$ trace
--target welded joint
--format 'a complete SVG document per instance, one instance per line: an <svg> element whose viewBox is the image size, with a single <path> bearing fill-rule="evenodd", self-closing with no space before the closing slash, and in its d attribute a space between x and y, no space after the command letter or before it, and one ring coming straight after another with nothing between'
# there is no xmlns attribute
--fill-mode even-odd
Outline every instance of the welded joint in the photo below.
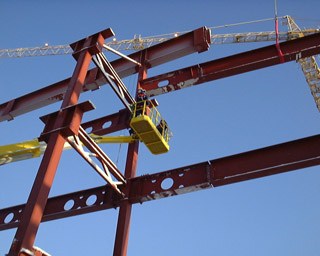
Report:
<svg viewBox="0 0 320 256"><path fill-rule="evenodd" d="M59 132L65 137L73 136L74 134L78 134L78 132L81 122L82 117L85 112L95 109L95 107L91 101L86 101L81 103L73 105L66 107L54 112L41 117L40 119L45 125L44 129L39 138L39 141L43 141L47 142L51 133ZM63 120L61 123L57 122L61 117Z"/></svg>

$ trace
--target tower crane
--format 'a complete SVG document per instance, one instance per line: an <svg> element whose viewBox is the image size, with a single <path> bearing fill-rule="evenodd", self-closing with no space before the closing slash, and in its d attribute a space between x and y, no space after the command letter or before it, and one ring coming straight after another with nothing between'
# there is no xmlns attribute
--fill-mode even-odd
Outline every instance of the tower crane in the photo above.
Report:
<svg viewBox="0 0 320 256"><path fill-rule="evenodd" d="M274 18L261 20L214 27L208 28L211 32L211 45L242 43L257 42L276 41L276 35L275 31L254 32L240 33L218 34L213 33L214 29L258 22L272 20ZM112 41L104 43L108 46L118 51L134 50L135 51L151 47L152 45L163 42L183 34L190 31L184 31L146 37L142 37L136 34L132 39L122 40L118 40L114 37ZM44 46L9 49L0 49L0 58L16 58L25 57L72 54L73 52L69 45L58 45L52 46L47 43ZM319 32L320 29L309 29L301 30L294 21L292 17L288 15L279 18L287 24L288 28L288 32L279 32L279 40L285 41L294 39Z"/></svg>

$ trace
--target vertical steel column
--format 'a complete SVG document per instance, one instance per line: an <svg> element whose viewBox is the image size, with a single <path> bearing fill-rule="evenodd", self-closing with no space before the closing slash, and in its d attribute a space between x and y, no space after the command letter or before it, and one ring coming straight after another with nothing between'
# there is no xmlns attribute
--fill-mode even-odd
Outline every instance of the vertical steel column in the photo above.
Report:
<svg viewBox="0 0 320 256"><path fill-rule="evenodd" d="M126 256L127 254L128 241L129 235L131 216L132 206L132 202L128 200L122 202L120 206L118 218L116 235L113 256ZM125 178L128 179L134 178L136 175L137 162L138 158L139 140L129 144L128 148L126 165L125 170ZM141 87L140 85L141 81L147 77L147 67L145 61L146 57L145 50L141 56L140 62L142 65L139 70L137 88ZM127 185L125 192L126 196L129 197L130 185L130 181Z"/></svg>
<svg viewBox="0 0 320 256"><path fill-rule="evenodd" d="M56 171L62 152L64 144L66 139L63 135L61 130L57 129L56 131L50 133L47 138L47 147L42 160L25 208L23 214L8 255L11 256L26 255L20 251L33 251L33 246L38 228L40 224ZM78 102L79 97L92 57L93 48L99 44L103 45L105 39L100 32L94 36L89 37L80 42L81 46L79 50L78 46L76 55L77 63L61 107L61 109L75 104ZM53 127L61 127L65 122L66 117L68 117L68 113L61 111L53 122ZM81 117L78 115L73 115L70 119L80 122Z"/></svg>

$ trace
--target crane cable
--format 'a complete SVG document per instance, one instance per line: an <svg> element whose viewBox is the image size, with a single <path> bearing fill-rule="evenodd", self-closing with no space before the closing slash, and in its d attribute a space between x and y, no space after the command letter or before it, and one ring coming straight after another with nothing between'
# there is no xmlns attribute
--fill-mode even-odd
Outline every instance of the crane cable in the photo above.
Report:
<svg viewBox="0 0 320 256"><path fill-rule="evenodd" d="M277 13L277 1L275 0L275 26L276 42L276 48L278 52L279 60L280 58L280 63L284 63L284 56L280 47L279 40L278 22Z"/></svg>

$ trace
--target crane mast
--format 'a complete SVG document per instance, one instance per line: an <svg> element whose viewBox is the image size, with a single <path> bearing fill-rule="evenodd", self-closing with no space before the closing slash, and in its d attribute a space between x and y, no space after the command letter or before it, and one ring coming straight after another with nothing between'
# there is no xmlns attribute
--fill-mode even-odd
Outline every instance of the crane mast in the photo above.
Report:
<svg viewBox="0 0 320 256"><path fill-rule="evenodd" d="M311 57L302 58L297 61L300 65L304 74L311 91L311 93L315 101L317 107L320 112L320 69L315 57L316 56L309 56ZM300 28L295 22L291 16L287 16L288 27L289 33L294 33L299 35L299 37L305 36Z"/></svg>

